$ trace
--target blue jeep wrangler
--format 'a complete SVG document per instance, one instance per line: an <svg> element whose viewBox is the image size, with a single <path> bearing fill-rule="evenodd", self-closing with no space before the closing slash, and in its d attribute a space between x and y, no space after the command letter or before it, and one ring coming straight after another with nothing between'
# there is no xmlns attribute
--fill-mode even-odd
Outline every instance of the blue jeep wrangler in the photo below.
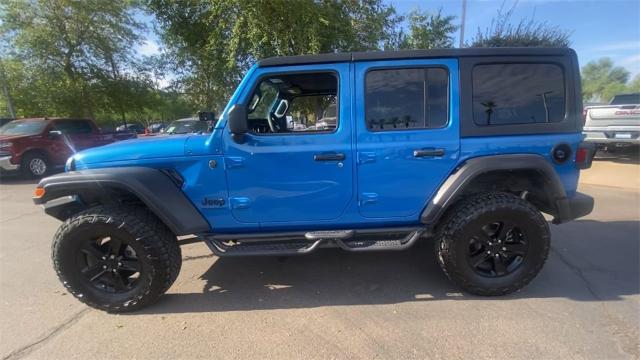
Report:
<svg viewBox="0 0 640 360"><path fill-rule="evenodd" d="M79 152L68 160L65 173L43 179L37 187L33 202L43 205L46 213L63 221L53 240L52 255L56 274L71 293L88 305L111 312L134 311L154 301L172 285L181 267L180 239L204 241L217 256L286 255L306 254L323 247L336 247L348 251L403 250L428 237L434 239L438 262L450 279L467 292L480 295L504 295L520 289L538 275L551 247L549 227L542 213L548 214L556 225L591 213L594 199L576 191L580 170L590 166L594 149L582 141L581 124L582 101L578 62L574 50L551 48L499 48L495 49L458 49L393 52L362 52L271 58L260 61L248 71L210 133L127 141Z"/></svg>

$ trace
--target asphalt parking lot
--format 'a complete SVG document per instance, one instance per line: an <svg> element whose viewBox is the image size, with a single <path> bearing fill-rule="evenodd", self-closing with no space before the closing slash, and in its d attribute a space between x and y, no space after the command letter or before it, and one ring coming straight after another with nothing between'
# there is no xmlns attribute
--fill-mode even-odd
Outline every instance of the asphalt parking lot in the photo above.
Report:
<svg viewBox="0 0 640 360"><path fill-rule="evenodd" d="M499 358L623 359L640 357L640 166L637 158L604 157L594 162L594 167L583 174L580 190L596 198L596 210L586 218L559 226L552 225L552 251L543 272L523 291L506 297L484 298L463 294L446 279L436 263L430 244L423 244L403 252L352 254L327 249L306 257L274 258L217 259L200 243L183 246L183 269L177 281L159 303L135 314L111 315L85 307L65 292L52 271L50 259L50 241L59 223L30 202L34 182L6 179L0 183L0 352L1 359L44 358L68 359L195 358L302 358Z"/></svg>

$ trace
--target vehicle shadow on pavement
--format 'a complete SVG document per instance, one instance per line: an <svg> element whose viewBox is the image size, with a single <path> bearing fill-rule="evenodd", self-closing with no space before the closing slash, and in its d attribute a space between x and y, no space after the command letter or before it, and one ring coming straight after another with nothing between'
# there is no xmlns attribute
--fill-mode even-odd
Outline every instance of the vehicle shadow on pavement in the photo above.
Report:
<svg viewBox="0 0 640 360"><path fill-rule="evenodd" d="M0 184L3 185L8 185L29 184L37 184L39 181L39 179L26 179L20 176L16 175L1 175L0 178Z"/></svg>
<svg viewBox="0 0 640 360"><path fill-rule="evenodd" d="M584 220L558 226L551 225L553 234L552 249L545 267L541 273L528 287L517 293L502 297L482 297L465 294L448 281L436 262L432 241L426 241L407 251L397 252L349 253L333 249L322 250L309 256L280 258L273 257L233 258L218 258L201 277L206 283L202 293L170 293L163 296L158 304L137 313L181 313L306 308L368 304L388 304L423 301L456 300L510 301L527 298L566 298L578 301L617 301L623 296L640 293L640 279L638 275L640 226L639 221L617 221L603 222Z"/></svg>
<svg viewBox="0 0 640 360"><path fill-rule="evenodd" d="M625 164L640 164L640 148L633 148L631 149L622 149L612 152L605 151L599 150L596 154L594 161L608 161L616 163Z"/></svg>

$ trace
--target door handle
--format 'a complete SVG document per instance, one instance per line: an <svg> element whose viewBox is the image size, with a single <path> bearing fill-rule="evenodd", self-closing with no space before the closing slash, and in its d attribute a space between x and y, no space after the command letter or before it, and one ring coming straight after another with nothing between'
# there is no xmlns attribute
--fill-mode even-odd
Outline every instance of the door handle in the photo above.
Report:
<svg viewBox="0 0 640 360"><path fill-rule="evenodd" d="M440 148L436 149L422 149L414 150L413 152L413 156L416 157L434 157L443 156L445 153L444 149Z"/></svg>
<svg viewBox="0 0 640 360"><path fill-rule="evenodd" d="M326 153L324 154L315 154L314 156L314 160L317 161L341 161L345 160L345 154L343 153Z"/></svg>

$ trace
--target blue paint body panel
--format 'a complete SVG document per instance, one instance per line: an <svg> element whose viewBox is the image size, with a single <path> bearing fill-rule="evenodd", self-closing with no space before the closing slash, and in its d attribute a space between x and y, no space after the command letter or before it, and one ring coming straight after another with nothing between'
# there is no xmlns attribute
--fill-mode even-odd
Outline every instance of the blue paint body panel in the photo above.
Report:
<svg viewBox="0 0 640 360"><path fill-rule="evenodd" d="M364 86L358 85L355 90L356 140L357 155L360 160L357 167L358 180L357 185L359 197L359 211L362 216L368 218L378 218L417 217L425 205L425 199L431 198L440 185L457 165L459 154L459 107L456 101L451 101L449 105L449 121L445 127L436 129L413 129L373 132L366 128L365 119ZM364 84L366 73L372 69L387 68L445 67L450 75L450 84L458 84L458 61L454 59L437 60L383 61L355 63L355 84ZM417 158L413 156L413 150L430 149L444 149L444 156ZM449 99L458 99L459 95L457 86L449 86Z"/></svg>
<svg viewBox="0 0 640 360"><path fill-rule="evenodd" d="M211 134L203 135L160 137L126 141L84 151L74 155L77 169L129 166L146 166L161 169L175 169L184 179L182 190L211 226L212 232L221 233L367 228L419 225L421 212L450 174L461 164L471 158L501 154L540 154L552 163L551 150L557 144L568 143L574 151L583 138L579 132L566 134L477 137L460 138L460 85L458 60L454 58L440 59L348 62L260 68L256 66L250 69L234 93ZM333 133L279 134L246 134L243 144L233 141L227 127L228 112L233 105L247 102L254 84L265 74L297 71L331 71L338 75L338 128ZM420 67L442 66L449 71L449 120L444 128L375 132L366 129L364 117L364 79L367 71L374 68ZM554 165L568 196L574 195L577 187L579 173L573 160L561 165ZM413 150L443 148L444 156L416 159ZM314 154L345 153L345 160L314 162Z"/></svg>

